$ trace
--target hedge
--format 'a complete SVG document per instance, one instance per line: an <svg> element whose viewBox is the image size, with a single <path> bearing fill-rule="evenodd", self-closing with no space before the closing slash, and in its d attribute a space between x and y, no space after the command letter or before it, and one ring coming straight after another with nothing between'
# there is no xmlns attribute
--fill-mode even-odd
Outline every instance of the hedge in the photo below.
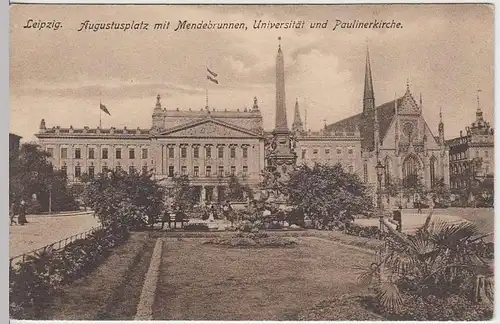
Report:
<svg viewBox="0 0 500 324"><path fill-rule="evenodd" d="M49 247L33 256L28 256L25 261L18 264L10 269L9 280L9 308L10 318L19 319L42 319L46 306L50 300L62 287L87 274L104 261L113 248L125 242L129 236L128 228L115 226L97 230L83 239L77 240L59 250Z"/></svg>

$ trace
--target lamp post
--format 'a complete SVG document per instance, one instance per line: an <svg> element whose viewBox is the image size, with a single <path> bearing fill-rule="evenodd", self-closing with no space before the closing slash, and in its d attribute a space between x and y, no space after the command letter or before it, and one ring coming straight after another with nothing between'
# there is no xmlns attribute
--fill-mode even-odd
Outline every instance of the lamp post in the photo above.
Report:
<svg viewBox="0 0 500 324"><path fill-rule="evenodd" d="M378 161L376 167L378 188L377 189L377 208L380 210L378 211L382 211L382 177L385 167L380 163L382 162Z"/></svg>
<svg viewBox="0 0 500 324"><path fill-rule="evenodd" d="M48 208L49 214L52 214L52 185L50 184L48 184L49 198L49 206Z"/></svg>

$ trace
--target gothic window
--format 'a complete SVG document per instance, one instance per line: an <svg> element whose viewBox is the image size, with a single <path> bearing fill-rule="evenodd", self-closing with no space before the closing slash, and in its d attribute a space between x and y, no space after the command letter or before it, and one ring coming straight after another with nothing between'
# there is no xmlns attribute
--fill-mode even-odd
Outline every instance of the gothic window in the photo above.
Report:
<svg viewBox="0 0 500 324"><path fill-rule="evenodd" d="M390 183L391 177L391 163L390 158L387 157L385 160L384 165L384 175L385 185L387 185Z"/></svg>
<svg viewBox="0 0 500 324"><path fill-rule="evenodd" d="M430 173L430 177L431 187L435 187L433 186L435 185L437 180L436 177L436 173L437 161L435 157L431 157L430 162L430 167L429 169Z"/></svg>
<svg viewBox="0 0 500 324"><path fill-rule="evenodd" d="M368 181L368 166L367 161L365 161L363 167L363 180L366 184Z"/></svg>
<svg viewBox="0 0 500 324"><path fill-rule="evenodd" d="M415 184L418 180L418 173L420 165L420 164L416 156L412 155L409 155L404 161L402 166L403 170L403 184L406 188L414 186Z"/></svg>

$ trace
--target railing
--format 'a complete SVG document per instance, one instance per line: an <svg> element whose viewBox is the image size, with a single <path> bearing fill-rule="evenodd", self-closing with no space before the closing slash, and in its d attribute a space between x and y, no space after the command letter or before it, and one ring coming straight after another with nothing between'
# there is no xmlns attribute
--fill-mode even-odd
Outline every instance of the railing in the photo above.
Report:
<svg viewBox="0 0 500 324"><path fill-rule="evenodd" d="M77 240L86 238L90 234L102 229L102 226L98 226L84 232L76 234L71 236L55 242L44 246L40 248L13 257L9 259L9 268L18 263L19 261L24 262L28 256L34 255L50 247L56 250L60 250L69 244Z"/></svg>

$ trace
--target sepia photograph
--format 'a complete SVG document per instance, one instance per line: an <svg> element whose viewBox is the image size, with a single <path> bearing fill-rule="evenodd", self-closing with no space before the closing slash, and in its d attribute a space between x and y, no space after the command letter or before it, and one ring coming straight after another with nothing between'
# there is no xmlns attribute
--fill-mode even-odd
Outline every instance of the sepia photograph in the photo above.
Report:
<svg viewBox="0 0 500 324"><path fill-rule="evenodd" d="M494 313L494 91L494 4L252 4L143 5L107 4L10 4L9 77L9 317L15 320L228 321L491 321Z"/></svg>

